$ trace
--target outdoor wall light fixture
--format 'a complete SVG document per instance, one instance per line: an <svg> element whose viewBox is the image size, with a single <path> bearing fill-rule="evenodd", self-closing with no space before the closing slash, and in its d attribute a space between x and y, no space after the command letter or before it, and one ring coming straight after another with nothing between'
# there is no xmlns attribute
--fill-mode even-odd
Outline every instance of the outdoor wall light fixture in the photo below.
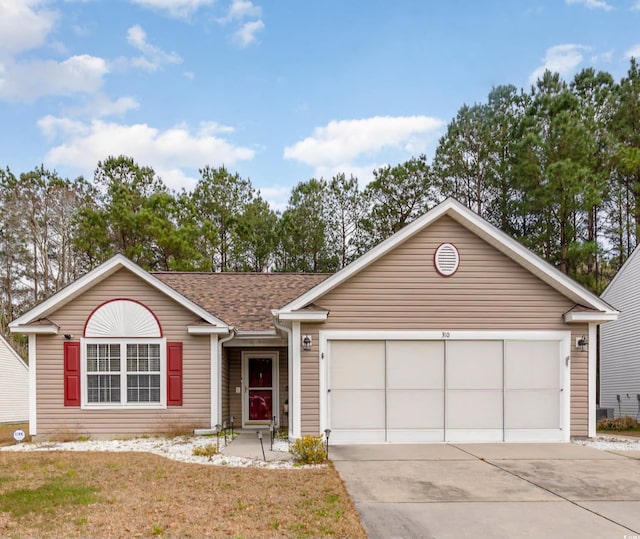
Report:
<svg viewBox="0 0 640 539"><path fill-rule="evenodd" d="M64 334L64 338L67 340L70 340L74 338L74 335L72 334L66 333L68 334Z"/></svg>
<svg viewBox="0 0 640 539"><path fill-rule="evenodd" d="M304 335L302 340L303 348L306 351L310 351L312 346L312 339L310 335Z"/></svg>
<svg viewBox="0 0 640 539"><path fill-rule="evenodd" d="M580 351L585 351L586 347L588 346L588 342L586 338L587 337L582 336L576 339L576 347L580 349Z"/></svg>

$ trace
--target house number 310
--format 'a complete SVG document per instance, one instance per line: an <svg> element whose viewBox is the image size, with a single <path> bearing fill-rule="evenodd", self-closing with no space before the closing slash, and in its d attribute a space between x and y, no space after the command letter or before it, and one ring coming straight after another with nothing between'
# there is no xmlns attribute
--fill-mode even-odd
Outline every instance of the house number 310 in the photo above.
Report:
<svg viewBox="0 0 640 539"><path fill-rule="evenodd" d="M445 339L449 339L450 337L450 332L448 331L442 331L442 338Z"/></svg>

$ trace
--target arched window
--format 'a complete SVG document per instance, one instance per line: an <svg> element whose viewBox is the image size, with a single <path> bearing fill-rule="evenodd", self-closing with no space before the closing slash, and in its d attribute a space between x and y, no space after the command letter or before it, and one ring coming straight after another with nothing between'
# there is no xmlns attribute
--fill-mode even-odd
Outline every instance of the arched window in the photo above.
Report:
<svg viewBox="0 0 640 539"><path fill-rule="evenodd" d="M82 405L88 408L129 408L166 407L166 344L159 321L150 309L141 303L130 299L114 299L99 306L87 319L81 344L82 352Z"/></svg>

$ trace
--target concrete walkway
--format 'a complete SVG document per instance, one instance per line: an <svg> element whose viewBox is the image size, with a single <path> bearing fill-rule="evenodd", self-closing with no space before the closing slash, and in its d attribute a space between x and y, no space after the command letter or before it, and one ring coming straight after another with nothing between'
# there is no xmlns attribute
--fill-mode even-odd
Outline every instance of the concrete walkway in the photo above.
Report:
<svg viewBox="0 0 640 539"><path fill-rule="evenodd" d="M640 461L635 456L616 454L571 444L469 444L389 445L335 446L331 448L331 457L360 515L370 538L490 538L529 539L544 537L622 539L640 537Z"/></svg>
<svg viewBox="0 0 640 539"><path fill-rule="evenodd" d="M225 455L259 460L266 460L267 462L291 460L292 456L289 452L281 451L270 451L270 439L268 431L264 432L262 441L264 448L264 458L260 442L255 431L252 432L240 432L234 440L221 450L221 453Z"/></svg>

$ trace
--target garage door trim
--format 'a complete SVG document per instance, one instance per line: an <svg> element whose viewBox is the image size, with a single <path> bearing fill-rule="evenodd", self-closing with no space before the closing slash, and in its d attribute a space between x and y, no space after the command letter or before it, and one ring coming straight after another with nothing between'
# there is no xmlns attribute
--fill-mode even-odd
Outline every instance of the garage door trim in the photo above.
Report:
<svg viewBox="0 0 640 539"><path fill-rule="evenodd" d="M320 385L319 406L321 432L330 427L329 412L329 395L328 390L329 372L328 341L343 340L390 341L394 340L459 341L469 340L528 341L558 341L560 350L558 361L563 360L561 364L561 388L562 392L561 407L561 424L563 441L570 441L570 391L571 375L570 370L571 336L570 331L542 331L538 330L530 331L509 330L501 331L486 330L472 331L467 330L417 331L382 331L360 330L356 331L342 330L328 330L319 332L320 360ZM535 433L522 431L522 442L526 440ZM519 441L517 436L511 436L507 441Z"/></svg>

